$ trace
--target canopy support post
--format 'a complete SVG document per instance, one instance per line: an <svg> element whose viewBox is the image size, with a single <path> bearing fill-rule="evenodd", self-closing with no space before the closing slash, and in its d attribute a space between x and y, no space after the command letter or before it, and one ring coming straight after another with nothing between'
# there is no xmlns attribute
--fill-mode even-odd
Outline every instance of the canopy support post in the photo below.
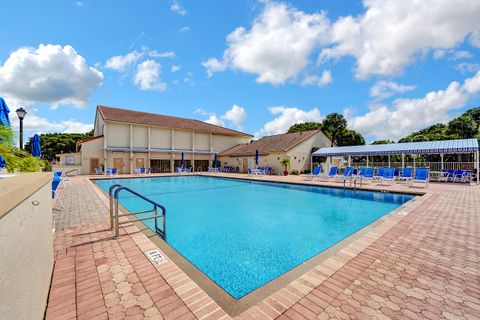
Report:
<svg viewBox="0 0 480 320"><path fill-rule="evenodd" d="M415 171L416 167L416 155L413 155L413 168Z"/></svg>
<svg viewBox="0 0 480 320"><path fill-rule="evenodd" d="M443 172L444 168L444 154L442 153L440 154L441 160L441 169Z"/></svg>
<svg viewBox="0 0 480 320"><path fill-rule="evenodd" d="M391 162L390 153L388 156L388 166L390 169L391 166Z"/></svg>
<svg viewBox="0 0 480 320"><path fill-rule="evenodd" d="M369 157L367 154L367 159L366 164L368 168L369 165Z"/></svg>
<svg viewBox="0 0 480 320"><path fill-rule="evenodd" d="M405 154L403 153L401 154L402 160L402 168L405 168Z"/></svg>
<svg viewBox="0 0 480 320"><path fill-rule="evenodd" d="M477 185L480 184L480 153L477 149L476 154L476 164L477 168L476 173Z"/></svg>
<svg viewBox="0 0 480 320"><path fill-rule="evenodd" d="M348 159L348 167L352 166L351 165L351 157L349 154Z"/></svg>

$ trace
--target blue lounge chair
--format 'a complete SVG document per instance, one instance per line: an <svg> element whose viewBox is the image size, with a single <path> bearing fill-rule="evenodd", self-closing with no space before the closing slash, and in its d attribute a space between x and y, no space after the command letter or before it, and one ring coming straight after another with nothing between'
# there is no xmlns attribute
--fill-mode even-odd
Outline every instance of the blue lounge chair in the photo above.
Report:
<svg viewBox="0 0 480 320"><path fill-rule="evenodd" d="M65 208L61 199L60 200L60 196L59 187L62 181L59 177L54 174L54 177L52 181L52 205L54 209L55 207L55 205L58 201L59 203L63 209Z"/></svg>
<svg viewBox="0 0 480 320"><path fill-rule="evenodd" d="M337 175L338 171L338 167L331 167L328 173L319 175L319 181L320 179L325 180L327 180L331 178L333 178Z"/></svg>
<svg viewBox="0 0 480 320"><path fill-rule="evenodd" d="M471 170L458 170L461 171L454 175L453 180L455 182L462 182L467 183L465 182L470 182L471 178Z"/></svg>
<svg viewBox="0 0 480 320"><path fill-rule="evenodd" d="M67 184L71 184L71 181L66 177L62 177L63 172L61 171L57 171L55 172L54 173L54 178L58 178L59 179L61 184L62 184L66 187Z"/></svg>
<svg viewBox="0 0 480 320"><path fill-rule="evenodd" d="M381 167L379 168L378 168L376 176L374 176L374 179L379 179L384 176L384 174L385 168Z"/></svg>
<svg viewBox="0 0 480 320"><path fill-rule="evenodd" d="M402 168L401 175L398 179L400 180L398 181L405 181L407 182L413 179L413 172L412 168Z"/></svg>
<svg viewBox="0 0 480 320"><path fill-rule="evenodd" d="M395 180L395 175L394 177L395 171L395 169L393 168L385 168L383 174L384 172L383 176L380 176L379 179L379 183L388 182L393 183Z"/></svg>
<svg viewBox="0 0 480 320"><path fill-rule="evenodd" d="M412 180L411 181L410 187L413 187L414 183L422 183L426 186L424 187L428 187L429 183L429 169L427 168L418 168L415 170L415 174Z"/></svg>
<svg viewBox="0 0 480 320"><path fill-rule="evenodd" d="M336 175L335 178L337 181L342 182L346 181L346 180L351 178L353 174L353 167L346 167L344 171L343 175Z"/></svg>
<svg viewBox="0 0 480 320"><path fill-rule="evenodd" d="M319 176L321 172L321 167L314 167L313 172L309 174L308 174L305 176L306 180L313 180L314 178Z"/></svg>
<svg viewBox="0 0 480 320"><path fill-rule="evenodd" d="M370 181L374 179L374 173L375 169L373 167L369 167L367 168L363 168L365 169L363 173L364 174L359 177L361 177L361 181Z"/></svg>

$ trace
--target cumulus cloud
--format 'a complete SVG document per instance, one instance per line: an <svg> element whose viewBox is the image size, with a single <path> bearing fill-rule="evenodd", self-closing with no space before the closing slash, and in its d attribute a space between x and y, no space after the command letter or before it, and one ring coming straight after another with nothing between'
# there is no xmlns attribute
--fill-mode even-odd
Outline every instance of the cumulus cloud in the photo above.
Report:
<svg viewBox="0 0 480 320"><path fill-rule="evenodd" d="M183 7L179 1L173 0L170 7L171 10L179 15L183 16L187 15L187 12Z"/></svg>
<svg viewBox="0 0 480 320"><path fill-rule="evenodd" d="M375 83L370 89L370 96L378 100L382 100L397 94L402 93L413 90L417 87L410 85L403 85L392 81L380 80Z"/></svg>
<svg viewBox="0 0 480 320"><path fill-rule="evenodd" d="M224 52L223 59L211 58L203 63L209 76L216 72L230 68L257 75L256 82L261 83L270 83L276 85L282 84L290 80L295 80L298 74L308 66L311 54L323 43L326 43L329 25L328 17L323 12L311 14L306 13L284 3L267 2L263 11L253 22L252 27L248 30L242 26L236 29L227 36L228 47Z"/></svg>
<svg viewBox="0 0 480 320"><path fill-rule="evenodd" d="M226 112L222 117L224 119L234 124L235 126L240 127L246 119L247 115L247 114L244 108L234 104L231 109Z"/></svg>
<svg viewBox="0 0 480 320"><path fill-rule="evenodd" d="M171 72L174 73L180 71L181 67L180 65L174 65L172 66L171 67Z"/></svg>
<svg viewBox="0 0 480 320"><path fill-rule="evenodd" d="M429 51L450 49L458 45L468 36L472 45L476 45L480 28L478 21L480 14L480 2L467 0L452 1L448 0L426 0L422 1L410 0L399 1L395 0L364 0L366 12L356 17L348 16L340 18L333 24L331 36L332 47L323 49L318 60L323 61L332 58L340 58L346 56L353 56L356 60L355 74L358 78L365 79L372 75L389 76L401 73L404 68ZM437 59L441 52L437 51Z"/></svg>
<svg viewBox="0 0 480 320"><path fill-rule="evenodd" d="M318 109L314 108L308 111L307 111L294 107L275 106L277 107L270 107L269 110L271 114L276 116L276 118L264 124L264 126L257 132L255 134L256 137L260 137L268 135L279 134L287 132L290 127L294 124L309 122L321 122L323 119L323 117Z"/></svg>
<svg viewBox="0 0 480 320"><path fill-rule="evenodd" d="M391 105L381 104L374 105L370 107L370 111L363 115L359 116L352 115L350 110L346 110L345 114L351 128L360 132L365 135L371 135L378 139L398 139L406 135L411 132L436 123L448 121L451 117L448 112L463 107L473 97L480 93L480 70L473 77L465 79L463 84L453 81L443 90L434 91L427 93L424 97L416 99L397 99Z"/></svg>
<svg viewBox="0 0 480 320"><path fill-rule="evenodd" d="M209 116L205 122L222 126L227 126L234 127L240 130L242 129L242 125L246 119L247 114L244 108L235 104L222 115L218 116L213 112L209 112L205 110L200 108L196 109L194 113Z"/></svg>
<svg viewBox="0 0 480 320"><path fill-rule="evenodd" d="M460 51L455 51L452 55L451 60L455 61L464 59L468 59L473 58L473 54L471 52L464 50L458 50Z"/></svg>
<svg viewBox="0 0 480 320"><path fill-rule="evenodd" d="M121 72L127 71L126 70L126 69L136 63L140 57L141 58L144 54L144 52L133 51L125 55L120 55L114 56L110 58L106 61L105 67L111 69Z"/></svg>
<svg viewBox="0 0 480 320"><path fill-rule="evenodd" d="M224 127L225 126L225 122L218 117L214 114L212 115L210 115L208 119L204 121L204 122L220 126Z"/></svg>
<svg viewBox="0 0 480 320"><path fill-rule="evenodd" d="M160 77L161 69L161 65L157 62L153 60L146 60L138 65L137 64L136 72L133 79L133 83L138 86L141 90L158 91L164 91L166 88L166 84L161 81Z"/></svg>
<svg viewBox="0 0 480 320"><path fill-rule="evenodd" d="M179 31L182 32L187 32L191 29L187 26L184 26L180 28Z"/></svg>
<svg viewBox="0 0 480 320"><path fill-rule="evenodd" d="M303 79L302 84L303 85L313 85L321 87L325 86L329 84L333 81L332 76L330 70L324 70L321 76L315 75L308 75Z"/></svg>
<svg viewBox="0 0 480 320"><path fill-rule="evenodd" d="M61 105L70 104L80 107L87 105L91 92L99 88L103 82L103 73L92 67L88 66L84 58L76 52L74 48L69 45L63 46L50 44L46 45L41 44L38 48L21 48L14 51L0 68L0 94L27 103L39 102L52 104L53 109Z"/></svg>

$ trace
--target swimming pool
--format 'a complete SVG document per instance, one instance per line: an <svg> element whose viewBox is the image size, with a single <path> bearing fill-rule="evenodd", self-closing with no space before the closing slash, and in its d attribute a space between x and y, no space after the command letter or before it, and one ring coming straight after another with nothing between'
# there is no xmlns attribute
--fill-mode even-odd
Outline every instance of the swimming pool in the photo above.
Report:
<svg viewBox="0 0 480 320"><path fill-rule="evenodd" d="M375 221L412 198L412 195L347 190L333 188L197 176L177 176L169 177L96 180L97 184L106 191L112 184L119 183L136 191L164 205L167 210L167 243L235 299L239 299L309 259ZM118 201L131 212L148 209L148 205L137 198L124 193ZM153 220L143 222L153 230Z"/></svg>

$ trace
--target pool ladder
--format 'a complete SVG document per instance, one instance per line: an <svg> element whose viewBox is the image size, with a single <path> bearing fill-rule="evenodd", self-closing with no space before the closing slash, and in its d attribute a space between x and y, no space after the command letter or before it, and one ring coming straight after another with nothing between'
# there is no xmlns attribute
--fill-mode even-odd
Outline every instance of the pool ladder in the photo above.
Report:
<svg viewBox="0 0 480 320"><path fill-rule="evenodd" d="M139 221L154 219L155 227L155 232L166 242L166 211L165 207L127 187L123 186L120 184L114 184L109 189L110 213L110 228L115 230L115 238L119 238L119 225ZM154 207L150 210L146 210L124 214L119 214L119 202L118 198L121 191L127 192L149 203ZM140 214L144 214L146 213L154 213L152 215L140 218L130 219L125 219L124 221L120 221L120 217L133 216ZM158 226L158 219L162 217L162 230ZM159 208L161 212L159 215Z"/></svg>

